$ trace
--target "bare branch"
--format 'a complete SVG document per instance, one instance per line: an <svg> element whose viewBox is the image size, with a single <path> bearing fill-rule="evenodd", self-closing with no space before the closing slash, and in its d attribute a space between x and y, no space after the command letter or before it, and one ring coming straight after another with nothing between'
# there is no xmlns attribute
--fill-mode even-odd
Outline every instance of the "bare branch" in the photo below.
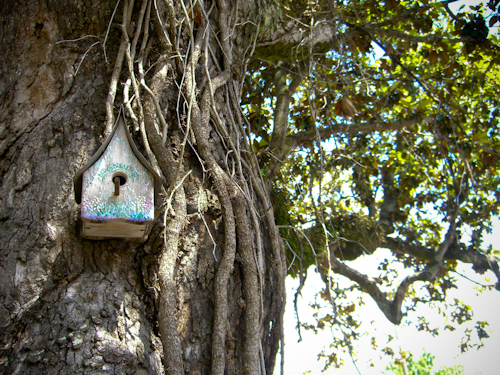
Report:
<svg viewBox="0 0 500 375"><path fill-rule="evenodd" d="M449 217L450 226L444 240L436 251L433 252L433 256L428 264L422 271L407 277L402 281L397 290L394 299L391 301L387 299L386 293L381 291L376 282L341 262L336 258L332 251L330 251L330 265L333 271L346 277L359 284L361 288L371 296L390 321L398 326L401 322L403 315L401 307L410 286L417 281L429 281L435 278L436 274L442 268L442 259L454 243L456 236L456 224L457 210Z"/></svg>
<svg viewBox="0 0 500 375"><path fill-rule="evenodd" d="M442 259L449 260L457 260L465 263L472 264L472 267L477 273L482 274L489 269L494 273L498 280L495 286L498 290L500 287L500 272L498 264L494 259L490 259L487 255L475 251L463 250L457 245L452 245L444 255ZM397 238L385 237L384 247L388 248L396 254L406 254L422 260L430 260L436 258L436 251L420 244L412 244Z"/></svg>
<svg viewBox="0 0 500 375"><path fill-rule="evenodd" d="M147 5L148 5L149 0L143 0L143 4L142 4L138 18L138 22L137 26L131 46L131 60L134 61L136 50L137 43L139 38L143 23Z"/></svg>
<svg viewBox="0 0 500 375"><path fill-rule="evenodd" d="M115 62L115 65L111 77L106 104L106 129L105 134L110 134L114 123L113 107L118 85L119 78L121 71L123 62L128 44L126 36L122 34L121 42ZM123 25L125 30L128 26L131 15L127 12L128 10L127 1L125 1L123 12ZM106 40L105 40L102 47L104 47ZM111 18L110 25L111 25L112 20Z"/></svg>
<svg viewBox="0 0 500 375"><path fill-rule="evenodd" d="M381 310L391 322L397 325L401 322L401 316L394 310L392 301L388 300L385 293L381 291L375 281L371 280L365 275L362 274L338 260L333 254L331 254L330 265L331 269L336 273L342 275L359 284L363 291L369 294L377 304Z"/></svg>

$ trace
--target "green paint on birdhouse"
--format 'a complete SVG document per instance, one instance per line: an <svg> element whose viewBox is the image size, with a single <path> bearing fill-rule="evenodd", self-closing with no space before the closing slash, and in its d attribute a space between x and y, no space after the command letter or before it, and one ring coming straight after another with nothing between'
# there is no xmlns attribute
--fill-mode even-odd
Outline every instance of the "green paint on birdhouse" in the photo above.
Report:
<svg viewBox="0 0 500 375"><path fill-rule="evenodd" d="M121 111L113 130L101 147L85 166L78 171L74 178L75 196L77 203L81 204L82 236L89 239L126 238L146 239L154 219L154 207L161 184L161 180L137 149L128 131Z"/></svg>

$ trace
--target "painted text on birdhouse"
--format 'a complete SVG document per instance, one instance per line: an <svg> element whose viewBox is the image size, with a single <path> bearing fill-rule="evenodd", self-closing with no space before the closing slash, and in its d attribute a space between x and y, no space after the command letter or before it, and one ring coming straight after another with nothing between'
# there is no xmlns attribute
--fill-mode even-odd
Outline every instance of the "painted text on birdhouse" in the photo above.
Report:
<svg viewBox="0 0 500 375"><path fill-rule="evenodd" d="M91 239L100 239L117 237L126 238L146 239L151 226L154 220L154 206L161 180L137 149L127 129L122 113L121 112L112 132L101 147L85 166L76 173L74 180L76 201L81 204L82 236Z"/></svg>

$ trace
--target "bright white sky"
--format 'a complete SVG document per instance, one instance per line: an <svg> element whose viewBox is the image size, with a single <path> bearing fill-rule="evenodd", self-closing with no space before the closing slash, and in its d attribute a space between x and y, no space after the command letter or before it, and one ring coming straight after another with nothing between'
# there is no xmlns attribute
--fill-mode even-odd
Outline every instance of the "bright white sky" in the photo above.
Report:
<svg viewBox="0 0 500 375"><path fill-rule="evenodd" d="M454 332L440 330L439 337L432 337L429 333L419 332L413 327L396 327L390 323L369 296L364 297L365 305L357 307L355 314L363 321L360 332L368 332L356 344L355 352L356 369L348 355L343 355L344 365L339 369L329 368L324 374L353 375L380 375L391 361L390 357L381 355L381 351L375 351L371 348L370 341L371 336L377 336L379 348L386 346L388 334L398 338L388 344L397 352L399 347L403 351L412 353L417 361L425 351L435 356L434 371L443 366L463 365L465 375L499 375L500 321L500 292L495 290L479 294L474 283L456 274L458 289L454 289L448 293L448 301L453 301L456 297L473 308L474 314L472 321L462 325ZM302 342L298 343L299 337L295 328L296 322L293 307L293 300L298 281L287 277L287 302L285 314L285 375L299 375L305 373L320 374L325 362L318 362L317 355L324 349L329 352L328 346L332 340L332 331L321 331L316 335L310 331L302 330ZM312 315L315 311L308 306L315 301L316 293L322 288L323 282L311 269L300 299L299 312L302 322L315 323ZM474 331L472 337L476 337L474 327L477 320L490 322L487 331L490 336L485 342L485 347L478 350L472 349L461 355L459 346L466 328L470 328ZM445 326L445 320L438 312L421 306L420 310L408 317L413 320L424 314L432 327ZM491 270L482 276L475 273L469 265L461 265L458 269L460 273L482 284L494 284L496 280ZM376 275L376 264L370 256L353 261L352 266L363 273ZM485 237L486 244L491 243L495 249L500 250L500 220L497 220L492 235ZM479 4L479 0L465 0L449 5L455 12L461 4L472 5ZM344 278L340 276L335 276L335 282L343 282ZM384 257L384 250L380 250L375 254ZM414 287L419 288L419 282Z"/></svg>

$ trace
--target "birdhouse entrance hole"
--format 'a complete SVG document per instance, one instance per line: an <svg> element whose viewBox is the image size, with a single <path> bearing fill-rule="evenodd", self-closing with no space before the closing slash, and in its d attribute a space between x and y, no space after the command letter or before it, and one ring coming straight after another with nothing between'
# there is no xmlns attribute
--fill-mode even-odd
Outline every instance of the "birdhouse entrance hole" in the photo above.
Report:
<svg viewBox="0 0 500 375"><path fill-rule="evenodd" d="M127 181L127 176L123 173L115 173L113 176L112 181L114 182L116 177L117 179L118 177L118 181L120 186L124 185Z"/></svg>
<svg viewBox="0 0 500 375"><path fill-rule="evenodd" d="M115 196L119 196L120 195L119 190L120 192L120 186L124 185L127 181L126 175L122 173L118 172L119 173L115 173L112 178L112 181L114 185L114 194Z"/></svg>

